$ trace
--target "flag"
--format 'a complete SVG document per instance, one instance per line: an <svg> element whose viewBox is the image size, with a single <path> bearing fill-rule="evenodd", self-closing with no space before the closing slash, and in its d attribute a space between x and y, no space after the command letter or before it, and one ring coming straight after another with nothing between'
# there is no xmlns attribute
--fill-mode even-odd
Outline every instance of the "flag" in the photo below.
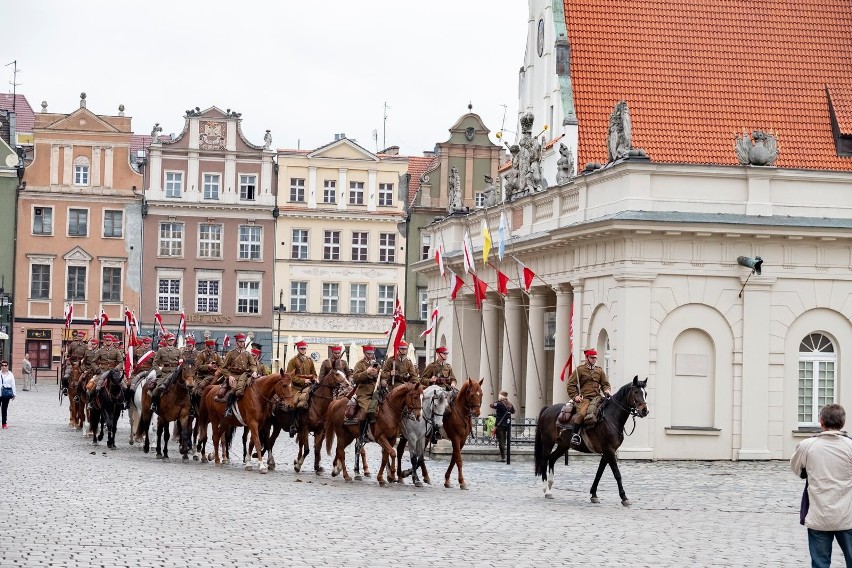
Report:
<svg viewBox="0 0 852 568"><path fill-rule="evenodd" d="M135 311L131 311L131 314L134 327L134 331L137 338L142 335L141 334L141 328L138 320L135 315Z"/></svg>
<svg viewBox="0 0 852 568"><path fill-rule="evenodd" d="M65 313L65 328L68 329L71 324L72 320L73 308L73 302L71 302L66 306Z"/></svg>
<svg viewBox="0 0 852 568"><path fill-rule="evenodd" d="M161 335L165 335L167 333L164 327L162 322L162 318L158 310L158 308L155 312L154 316L155 320L159 327Z"/></svg>
<svg viewBox="0 0 852 568"><path fill-rule="evenodd" d="M525 291L529 292L529 290L532 284L535 274L532 270L527 267L520 261L516 259L518 266L518 274L519 280L522 280Z"/></svg>
<svg viewBox="0 0 852 568"><path fill-rule="evenodd" d="M505 248L505 244L507 233L507 220L505 215L505 211L502 211L500 217L499 225L498 230L498 257L501 262L504 258Z"/></svg>
<svg viewBox="0 0 852 568"><path fill-rule="evenodd" d="M224 337L223 342L223 351L227 351L229 349L230 345L230 337L227 333Z"/></svg>
<svg viewBox="0 0 852 568"><path fill-rule="evenodd" d="M425 330L420 334L420 338L430 334L435 328L437 322L438 314L438 306L436 301L430 316L429 321L429 325L426 330Z"/></svg>
<svg viewBox="0 0 852 568"><path fill-rule="evenodd" d="M473 248L470 234L466 229L463 239L463 254L464 268L466 273L475 272L475 264L473 254Z"/></svg>
<svg viewBox="0 0 852 568"><path fill-rule="evenodd" d="M92 338L98 339L98 331L99 327L100 319L99 317L95 317L92 322L93 323L93 327Z"/></svg>
<svg viewBox="0 0 852 568"><path fill-rule="evenodd" d="M109 323L109 319L105 313L103 309L101 310L100 319L100 326L102 327L108 324Z"/></svg>
<svg viewBox="0 0 852 568"><path fill-rule="evenodd" d="M150 350L141 356L139 358L136 362L136 367L140 366L145 362L150 359L155 355L155 351L151 350Z"/></svg>
<svg viewBox="0 0 852 568"><path fill-rule="evenodd" d="M407 325L400 301L397 297L395 308L393 315L393 323L390 331L391 337L392 353L387 356L391 357L396 355L399 346L404 337Z"/></svg>
<svg viewBox="0 0 852 568"><path fill-rule="evenodd" d="M460 289L464 284L463 280L450 269L450 281L451 299L455 300Z"/></svg>
<svg viewBox="0 0 852 568"><path fill-rule="evenodd" d="M560 375L560 380L564 382L566 375L566 370L569 378L573 371L573 336L574 332L573 327L573 315L574 307L572 302L570 307L569 326L569 355Z"/></svg>
<svg viewBox="0 0 852 568"><path fill-rule="evenodd" d="M474 295L476 307L478 310L482 308L482 305L486 298L487 285L484 280L479 279L473 272L471 276L473 280Z"/></svg>
<svg viewBox="0 0 852 568"><path fill-rule="evenodd" d="M444 265L442 249L440 245L437 245L435 251L435 260L439 268L440 275L445 277L445 267Z"/></svg>
<svg viewBox="0 0 852 568"><path fill-rule="evenodd" d="M483 254L483 264L486 264L488 261L488 256L492 247L492 240L491 236L486 219L484 217L482 220Z"/></svg>
<svg viewBox="0 0 852 568"><path fill-rule="evenodd" d="M124 357L124 373L126 378L131 376L133 368L133 348L136 343L134 335L134 328L132 320L132 316L129 309L125 308L124 315L124 348L125 352Z"/></svg>
<svg viewBox="0 0 852 568"><path fill-rule="evenodd" d="M186 321L185 310L182 308L180 315L178 330L179 334L181 331L185 337L186 333Z"/></svg>
<svg viewBox="0 0 852 568"><path fill-rule="evenodd" d="M495 269L497 277L497 291L502 295L506 296L508 293L508 287L509 277L505 274L499 270Z"/></svg>

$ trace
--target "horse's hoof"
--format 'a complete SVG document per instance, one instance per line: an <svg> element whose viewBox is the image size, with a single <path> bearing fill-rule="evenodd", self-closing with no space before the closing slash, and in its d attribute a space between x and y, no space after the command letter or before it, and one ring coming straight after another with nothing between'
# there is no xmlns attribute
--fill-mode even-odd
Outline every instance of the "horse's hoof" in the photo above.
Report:
<svg viewBox="0 0 852 568"><path fill-rule="evenodd" d="M270 463L269 465L268 463L268 470L273 471L275 470L275 465L274 463Z"/></svg>
<svg viewBox="0 0 852 568"><path fill-rule="evenodd" d="M444 486L446 488L451 488L452 486L452 485L449 481L445 481Z"/></svg>
<svg viewBox="0 0 852 568"><path fill-rule="evenodd" d="M423 487L423 483L419 481L415 481L417 482L414 482L414 486L419 488L422 487Z"/></svg>
<svg viewBox="0 0 852 568"><path fill-rule="evenodd" d="M315 468L315 473L319 475L320 474L324 473L325 470L324 469L321 465L320 467Z"/></svg>
<svg viewBox="0 0 852 568"><path fill-rule="evenodd" d="M598 497L594 496L592 497L591 498L591 502L594 503L599 503L600 501Z"/></svg>
<svg viewBox="0 0 852 568"><path fill-rule="evenodd" d="M459 489L462 490L468 490L468 487L466 483L463 483L459 485Z"/></svg>
<svg viewBox="0 0 852 568"><path fill-rule="evenodd" d="M221 462L219 463L215 463L214 466L217 467L221 467L224 465Z"/></svg>
<svg viewBox="0 0 852 568"><path fill-rule="evenodd" d="M344 481L348 483L350 483L354 480L351 477L349 478L344 478Z"/></svg>
<svg viewBox="0 0 852 568"><path fill-rule="evenodd" d="M252 465L250 464L245 464L244 466L244 470L247 471L251 471L252 469Z"/></svg>
<svg viewBox="0 0 852 568"><path fill-rule="evenodd" d="M358 481L362 481L363 479L361 475L355 475L354 478L354 480Z"/></svg>
<svg viewBox="0 0 852 568"><path fill-rule="evenodd" d="M371 472L365 471L363 472L363 476L368 478L371 477Z"/></svg>
<svg viewBox="0 0 852 568"><path fill-rule="evenodd" d="M423 480L424 483L429 484L431 485L431 481L429 477L424 477Z"/></svg>
<svg viewBox="0 0 852 568"><path fill-rule="evenodd" d="M197 455L193 455L193 460L195 461L199 461L199 457ZM204 461L203 459L202 461Z"/></svg>
<svg viewBox="0 0 852 568"><path fill-rule="evenodd" d="M381 487L385 487L387 484L387 482L383 480L381 480L380 479L379 484Z"/></svg>
<svg viewBox="0 0 852 568"><path fill-rule="evenodd" d="M187 455L183 455L182 457L182 461L185 462L187 462L189 459Z"/></svg>
<svg viewBox="0 0 852 568"><path fill-rule="evenodd" d="M544 497L547 499L553 499L553 495L549 493L546 493Z"/></svg>
<svg viewBox="0 0 852 568"><path fill-rule="evenodd" d="M630 500L625 498L621 502L624 507L628 507L632 504Z"/></svg>
<svg viewBox="0 0 852 568"><path fill-rule="evenodd" d="M164 463L170 461L170 458L166 455L165 454L162 458L162 460Z"/></svg>
<svg viewBox="0 0 852 568"><path fill-rule="evenodd" d="M264 474L268 473L268 467L263 467L259 468L259 474Z"/></svg>

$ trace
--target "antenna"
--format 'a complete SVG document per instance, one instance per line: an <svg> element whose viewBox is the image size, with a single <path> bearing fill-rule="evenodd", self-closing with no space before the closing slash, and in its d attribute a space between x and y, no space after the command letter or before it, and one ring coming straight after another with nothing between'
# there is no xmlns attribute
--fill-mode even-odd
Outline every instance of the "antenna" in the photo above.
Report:
<svg viewBox="0 0 852 568"><path fill-rule="evenodd" d="M6 66L13 65L13 80L9 82L13 87L13 111L16 115L16 87L22 83L17 83L17 74L23 71L17 68L17 60L12 60L14 61L4 65Z"/></svg>
<svg viewBox="0 0 852 568"><path fill-rule="evenodd" d="M378 145L378 140L377 142L378 136L377 129L374 129L372 132L372 137L374 141L376 148L376 152L380 151L379 150Z"/></svg>
<svg viewBox="0 0 852 568"><path fill-rule="evenodd" d="M384 107L383 130L383 147L385 148L387 147L386 142L386 125L388 114L387 112L390 108L386 101L384 103Z"/></svg>

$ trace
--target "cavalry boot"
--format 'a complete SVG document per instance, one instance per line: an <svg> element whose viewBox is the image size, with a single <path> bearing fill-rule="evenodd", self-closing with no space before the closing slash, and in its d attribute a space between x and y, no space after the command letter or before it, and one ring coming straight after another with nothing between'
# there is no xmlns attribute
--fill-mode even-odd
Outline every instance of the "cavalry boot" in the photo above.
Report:
<svg viewBox="0 0 852 568"><path fill-rule="evenodd" d="M583 427L582 425L578 424L572 424L573 432L571 440L571 445L580 445L581 441L580 433Z"/></svg>
<svg viewBox="0 0 852 568"><path fill-rule="evenodd" d="M369 424L370 421L368 416L368 418L361 421L359 443L362 447L367 441L367 436Z"/></svg>
<svg viewBox="0 0 852 568"><path fill-rule="evenodd" d="M297 415L291 424L289 431L289 435L292 439L297 434L298 430L298 415Z"/></svg>
<svg viewBox="0 0 852 568"><path fill-rule="evenodd" d="M233 416L233 406L236 401L236 394L232 391L229 392L227 397L226 410L224 416L229 417Z"/></svg>

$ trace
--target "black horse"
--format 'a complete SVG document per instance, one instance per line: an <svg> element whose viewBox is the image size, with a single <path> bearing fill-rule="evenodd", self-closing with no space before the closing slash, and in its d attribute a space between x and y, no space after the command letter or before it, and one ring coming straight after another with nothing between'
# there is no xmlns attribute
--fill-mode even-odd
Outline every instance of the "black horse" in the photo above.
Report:
<svg viewBox="0 0 852 568"><path fill-rule="evenodd" d="M649 412L646 400L646 390L647 378L640 382L637 375L631 383L624 385L608 400L604 402L598 422L592 427L585 430L579 446L572 446L575 450L586 453L601 453L601 458L590 493L593 504L599 502L596 492L605 467L609 464L617 484L622 504L627 507L630 503L623 488L621 476L617 463L616 452L624 440L624 426L630 416L646 417ZM535 475L541 475L544 485L545 498L552 498L555 462L569 450L570 445L571 430L567 429L560 432L557 427L557 418L563 405L555 404L542 409L539 415L535 441Z"/></svg>
<svg viewBox="0 0 852 568"><path fill-rule="evenodd" d="M90 415L90 427L92 431L93 444L97 445L99 441L103 439L103 427L107 427L107 448L116 449L115 439L118 421L123 409L124 396L123 385L124 374L122 370L112 369L108 373L101 389L93 394L94 398ZM97 431L100 425L100 432Z"/></svg>

